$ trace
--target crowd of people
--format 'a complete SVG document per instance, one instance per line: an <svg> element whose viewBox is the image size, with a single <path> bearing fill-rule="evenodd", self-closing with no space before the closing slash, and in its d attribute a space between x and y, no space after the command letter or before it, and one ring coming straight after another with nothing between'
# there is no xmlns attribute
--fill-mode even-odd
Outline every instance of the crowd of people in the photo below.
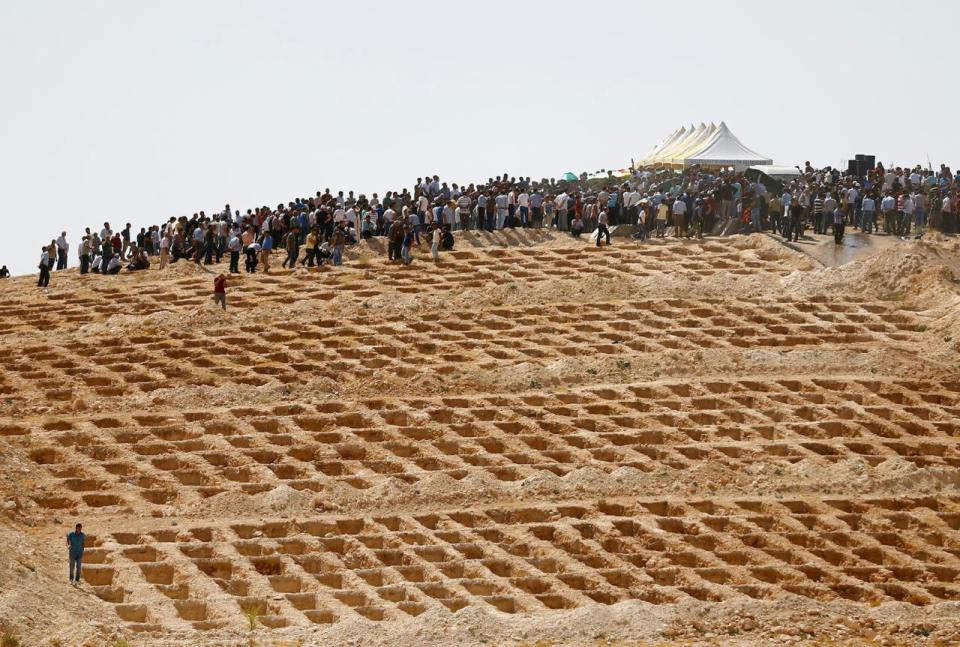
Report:
<svg viewBox="0 0 960 647"><path fill-rule="evenodd" d="M596 232L596 245L610 244L610 226L628 224L635 227L634 239L653 237L701 238L703 234L771 231L795 242L809 228L821 235L831 228L837 243L841 243L846 227L904 237L913 232L919 237L929 225L951 234L957 229L959 176L943 165L939 172L919 167L885 169L881 164L863 176L848 175L835 168L814 169L808 162L797 178L778 188L736 172L693 167L685 170L637 169L630 178L531 181L530 177L497 176L482 184L460 185L441 181L438 176L418 178L413 188L370 195L325 191L270 207L234 211L229 205L208 216L204 211L135 230L129 222L117 231L106 221L98 232L87 227L77 248L80 273L113 274L165 267L183 260L212 265L229 256L229 273L240 273L241 257L247 273L270 272L276 253L282 255L281 268L341 265L346 247L366 238L385 237L389 261L411 264L413 247L428 243L433 261L439 261L439 251L453 249L455 232L466 230L492 231L515 228L551 228L578 237ZM67 268L70 246L65 231L41 249L39 286L49 285L51 271Z"/></svg>

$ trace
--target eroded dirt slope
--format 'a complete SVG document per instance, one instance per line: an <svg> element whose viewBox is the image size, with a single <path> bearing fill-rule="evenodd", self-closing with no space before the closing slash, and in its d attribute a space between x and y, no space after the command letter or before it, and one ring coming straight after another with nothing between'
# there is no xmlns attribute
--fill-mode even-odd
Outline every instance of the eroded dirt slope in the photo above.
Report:
<svg viewBox="0 0 960 647"><path fill-rule="evenodd" d="M949 642L960 637L960 418L955 241L903 242L830 269L763 236L637 245L623 238L601 250L553 233L470 235L437 267L421 258L410 268L387 264L375 245L363 245L343 268L232 277L226 314L211 303L212 271L181 262L167 271L105 277L55 273L50 290L38 291L27 276L0 285L0 475L0 618L32 644L103 644L124 636L135 645L262 644L596 644L596 640L741 644L830 639ZM67 587L63 535L80 519L90 534L82 591Z"/></svg>

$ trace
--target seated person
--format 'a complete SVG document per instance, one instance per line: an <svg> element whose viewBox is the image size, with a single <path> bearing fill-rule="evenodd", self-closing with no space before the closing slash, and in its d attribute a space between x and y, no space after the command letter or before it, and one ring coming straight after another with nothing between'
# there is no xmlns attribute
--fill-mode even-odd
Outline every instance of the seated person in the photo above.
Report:
<svg viewBox="0 0 960 647"><path fill-rule="evenodd" d="M0 278L8 278L10 277L10 273L5 264L0 269Z"/></svg>
<svg viewBox="0 0 960 647"><path fill-rule="evenodd" d="M131 262L128 266L128 271L132 271L149 269L150 264L147 252L144 248L138 248L131 256Z"/></svg>
<svg viewBox="0 0 960 647"><path fill-rule="evenodd" d="M373 221L371 214L368 213L364 218L361 225L361 236L363 239L367 239L371 238L374 234L376 229L375 223Z"/></svg>
<svg viewBox="0 0 960 647"><path fill-rule="evenodd" d="M106 271L107 274L118 274L121 269L121 264L120 259L118 253L117 255L113 255L108 263Z"/></svg>
<svg viewBox="0 0 960 647"><path fill-rule="evenodd" d="M574 219L571 224L571 232L574 238L579 238L584 230L584 224L580 216L578 214Z"/></svg>
<svg viewBox="0 0 960 647"><path fill-rule="evenodd" d="M99 255L94 255L91 262L91 271L94 273L100 273L101 268L102 264L102 257Z"/></svg>
<svg viewBox="0 0 960 647"><path fill-rule="evenodd" d="M347 223L347 226L342 229L345 239L345 244L356 244L357 240L356 234L356 230L352 227L350 223Z"/></svg>
<svg viewBox="0 0 960 647"><path fill-rule="evenodd" d="M317 263L319 267L325 264L330 262L332 255L329 242L323 242L320 247L317 256Z"/></svg>
<svg viewBox="0 0 960 647"><path fill-rule="evenodd" d="M445 251L449 251L453 249L455 241L453 236L449 225L444 225L441 240L440 248Z"/></svg>

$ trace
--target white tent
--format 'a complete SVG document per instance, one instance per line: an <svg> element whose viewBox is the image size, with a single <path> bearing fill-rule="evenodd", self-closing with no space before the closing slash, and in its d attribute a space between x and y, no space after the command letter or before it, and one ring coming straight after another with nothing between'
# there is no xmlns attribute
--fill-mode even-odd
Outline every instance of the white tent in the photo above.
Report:
<svg viewBox="0 0 960 647"><path fill-rule="evenodd" d="M694 153L699 150L708 142L712 139L717 130L717 126L711 122L710 126L701 125L702 127L699 135L684 142L683 148L672 153L671 158L665 161L673 165L682 166L689 155Z"/></svg>
<svg viewBox="0 0 960 647"><path fill-rule="evenodd" d="M669 164L674 155L683 150L702 135L705 128L704 123L700 126L695 128L692 124L687 130L685 136L676 140L669 146L659 151L655 158L657 164Z"/></svg>
<svg viewBox="0 0 960 647"><path fill-rule="evenodd" d="M642 166L657 166L671 168L682 168L697 164L711 167L732 166L739 171L753 165L771 164L772 161L742 144L723 122L718 127L712 123L708 126L702 123L699 127L681 128L673 133L656 146L647 157L638 163Z"/></svg>
<svg viewBox="0 0 960 647"><path fill-rule="evenodd" d="M648 154L639 160L639 163L642 164L653 158L659 150L661 150L664 146L669 144L678 133L679 129L671 133L652 148Z"/></svg>
<svg viewBox="0 0 960 647"><path fill-rule="evenodd" d="M687 133L687 128L681 127L665 138L661 143L654 147L648 155L638 163L642 165L651 165L661 152L671 146L677 141L684 138Z"/></svg>
<svg viewBox="0 0 960 647"><path fill-rule="evenodd" d="M772 164L772 160L754 151L743 144L728 128L725 123L721 122L713 136L697 150L688 154L683 161L685 166L697 165L710 166L734 166L738 171L754 165L767 165Z"/></svg>

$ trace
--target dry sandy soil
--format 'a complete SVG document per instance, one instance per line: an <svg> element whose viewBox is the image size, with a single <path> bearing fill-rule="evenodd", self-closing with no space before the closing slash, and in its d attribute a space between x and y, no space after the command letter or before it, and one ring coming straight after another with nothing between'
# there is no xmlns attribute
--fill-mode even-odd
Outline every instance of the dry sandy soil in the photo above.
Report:
<svg viewBox="0 0 960 647"><path fill-rule="evenodd" d="M839 256L826 242L810 240L793 250L766 236L636 244L626 238L600 249L550 232L466 236L436 267L422 253L411 268L388 264L377 244L361 246L341 268L232 277L226 314L211 303L212 271L182 261L168 270L105 277L59 272L42 292L31 277L3 281L0 291L0 622L27 645L234 645L327 645L956 644L960 637L960 411L958 241L859 241ZM89 534L83 585L68 586L64 536L80 520Z"/></svg>

